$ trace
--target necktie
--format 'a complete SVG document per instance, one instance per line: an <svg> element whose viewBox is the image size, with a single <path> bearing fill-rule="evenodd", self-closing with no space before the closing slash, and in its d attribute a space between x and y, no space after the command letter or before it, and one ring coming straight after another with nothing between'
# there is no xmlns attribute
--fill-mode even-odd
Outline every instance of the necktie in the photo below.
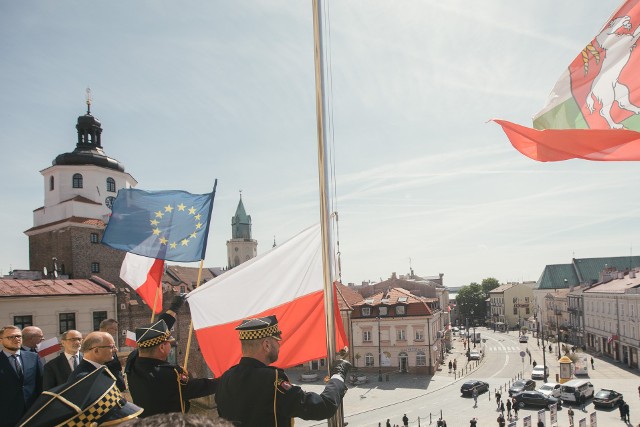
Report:
<svg viewBox="0 0 640 427"><path fill-rule="evenodd" d="M78 364L78 355L74 355L73 358L73 370L75 370L77 368Z"/></svg>
<svg viewBox="0 0 640 427"><path fill-rule="evenodd" d="M14 359L14 366L17 373L20 378L22 378L23 374L23 371L22 366L19 359L17 355L13 354L15 355L10 356Z"/></svg>

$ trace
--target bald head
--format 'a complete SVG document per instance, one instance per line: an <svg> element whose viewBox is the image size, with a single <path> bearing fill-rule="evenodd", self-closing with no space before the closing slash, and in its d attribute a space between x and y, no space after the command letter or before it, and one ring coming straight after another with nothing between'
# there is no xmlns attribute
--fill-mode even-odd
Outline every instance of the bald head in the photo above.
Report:
<svg viewBox="0 0 640 427"><path fill-rule="evenodd" d="M37 347L44 339L44 335L41 329L35 326L27 326L22 330L23 340L22 345L27 348L32 349Z"/></svg>
<svg viewBox="0 0 640 427"><path fill-rule="evenodd" d="M97 331L89 333L84 339L82 343L81 350L83 353L83 357L96 363L104 364L112 360L117 349L116 349L113 337L109 333Z"/></svg>

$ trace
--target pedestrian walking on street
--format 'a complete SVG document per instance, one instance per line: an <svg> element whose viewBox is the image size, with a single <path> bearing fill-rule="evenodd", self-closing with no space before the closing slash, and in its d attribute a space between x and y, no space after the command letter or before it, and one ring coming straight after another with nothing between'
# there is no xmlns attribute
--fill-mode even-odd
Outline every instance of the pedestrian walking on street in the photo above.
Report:
<svg viewBox="0 0 640 427"><path fill-rule="evenodd" d="M518 414L519 408L518 404L517 404L514 399L514 402L512 406L515 416L516 419L518 419Z"/></svg>
<svg viewBox="0 0 640 427"><path fill-rule="evenodd" d="M501 402L500 407L500 411L502 416L504 417L505 407L504 402Z"/></svg>
<svg viewBox="0 0 640 427"><path fill-rule="evenodd" d="M549 349L549 353L552 353L552 345L550 344L548 348Z"/></svg>
<svg viewBox="0 0 640 427"><path fill-rule="evenodd" d="M507 403L506 406L507 410L507 414L508 418L511 418L511 415L512 403L510 399L507 399Z"/></svg>
<svg viewBox="0 0 640 427"><path fill-rule="evenodd" d="M496 390L495 394L495 398L498 409L499 408L501 396L501 394L499 390Z"/></svg>
<svg viewBox="0 0 640 427"><path fill-rule="evenodd" d="M476 419L475 417L470 420L470 426L468 427L477 427L477 417Z"/></svg>
<svg viewBox="0 0 640 427"><path fill-rule="evenodd" d="M585 412L586 410L585 406L586 400L585 396L581 394L579 397L580 407L581 411Z"/></svg>
<svg viewBox="0 0 640 427"><path fill-rule="evenodd" d="M409 420L406 414L405 413L402 419L404 426L407 427L409 424Z"/></svg>
<svg viewBox="0 0 640 427"><path fill-rule="evenodd" d="M477 407L478 393L477 389L474 387L472 392L472 396L474 400L474 408L476 408Z"/></svg>
<svg viewBox="0 0 640 427"><path fill-rule="evenodd" d="M572 427L574 426L574 412L571 407L568 411L569 422L569 426Z"/></svg>
<svg viewBox="0 0 640 427"><path fill-rule="evenodd" d="M391 427L390 419L387 419L386 423L386 427Z"/></svg>
<svg viewBox="0 0 640 427"><path fill-rule="evenodd" d="M500 427L505 427L506 423L505 419L503 415L504 414L500 414L497 419L498 425Z"/></svg>
<svg viewBox="0 0 640 427"><path fill-rule="evenodd" d="M537 362L535 361L533 361L532 366L534 369L537 365Z"/></svg>
<svg viewBox="0 0 640 427"><path fill-rule="evenodd" d="M455 372L457 369L457 359L454 359L453 364L453 368ZM639 388L639 394L640 392L640 386Z"/></svg>
<svg viewBox="0 0 640 427"><path fill-rule="evenodd" d="M592 368L592 370L595 370L594 361L593 357L591 357L590 360Z"/></svg>
<svg viewBox="0 0 640 427"><path fill-rule="evenodd" d="M448 365L449 371L449 373L451 373L453 365L452 361L449 361Z"/></svg>
<svg viewBox="0 0 640 427"><path fill-rule="evenodd" d="M628 403L625 402L623 406L624 418L622 419L628 423L630 422L630 409Z"/></svg>
<svg viewBox="0 0 640 427"><path fill-rule="evenodd" d="M618 402L619 416L622 421L624 418L624 400L621 400Z"/></svg>

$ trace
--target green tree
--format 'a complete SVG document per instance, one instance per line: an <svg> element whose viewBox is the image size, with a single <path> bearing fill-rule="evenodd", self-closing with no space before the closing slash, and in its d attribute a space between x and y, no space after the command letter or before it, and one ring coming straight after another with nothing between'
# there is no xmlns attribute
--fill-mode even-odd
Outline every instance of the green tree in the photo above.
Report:
<svg viewBox="0 0 640 427"><path fill-rule="evenodd" d="M485 296L482 285L474 282L469 285L462 287L457 294L456 301L462 321L464 322L467 318L470 326L476 319L480 324L485 317L486 309Z"/></svg>
<svg viewBox="0 0 640 427"><path fill-rule="evenodd" d="M484 293L486 297L488 297L490 291L500 286L500 284L498 280L492 277L490 277L482 280L481 285Z"/></svg>

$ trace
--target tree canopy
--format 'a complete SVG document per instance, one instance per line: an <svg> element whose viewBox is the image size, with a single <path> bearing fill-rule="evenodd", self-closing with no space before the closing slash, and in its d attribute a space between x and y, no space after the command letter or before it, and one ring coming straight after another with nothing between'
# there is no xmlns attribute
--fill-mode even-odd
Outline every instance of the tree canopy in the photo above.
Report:
<svg viewBox="0 0 640 427"><path fill-rule="evenodd" d="M482 279L481 285L474 282L461 288L457 294L456 301L462 321L469 318L469 324L473 324L473 320L477 320L478 323L482 323L486 316L486 301L490 291L500 286L499 281L492 277Z"/></svg>

